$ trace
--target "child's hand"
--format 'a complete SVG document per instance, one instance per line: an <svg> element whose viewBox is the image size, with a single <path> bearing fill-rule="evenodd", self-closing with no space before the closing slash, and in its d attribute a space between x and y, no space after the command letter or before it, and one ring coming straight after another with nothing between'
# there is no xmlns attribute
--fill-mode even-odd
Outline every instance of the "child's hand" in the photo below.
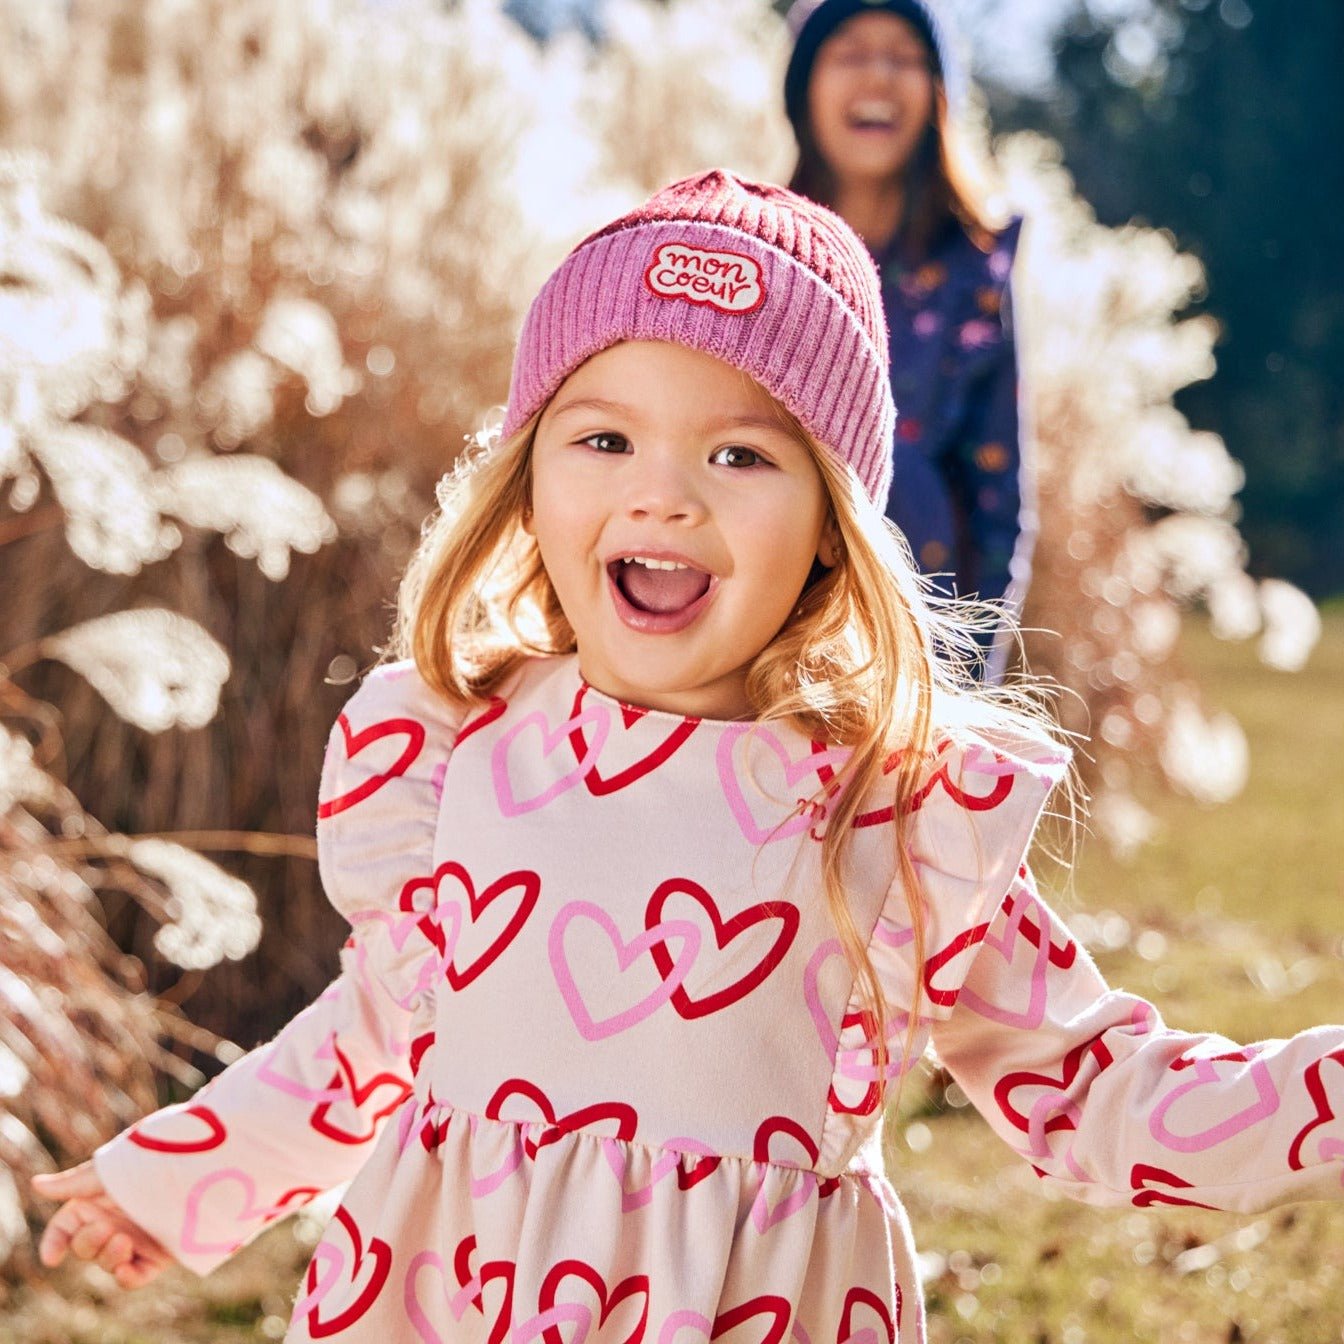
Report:
<svg viewBox="0 0 1344 1344"><path fill-rule="evenodd" d="M171 1263L171 1257L155 1239L133 1222L107 1194L91 1162L85 1162L64 1172L35 1175L31 1181L38 1195L64 1202L45 1228L38 1247L41 1263L52 1268L60 1264L68 1251L83 1260L92 1260L113 1275L122 1288L134 1288L148 1283Z"/></svg>

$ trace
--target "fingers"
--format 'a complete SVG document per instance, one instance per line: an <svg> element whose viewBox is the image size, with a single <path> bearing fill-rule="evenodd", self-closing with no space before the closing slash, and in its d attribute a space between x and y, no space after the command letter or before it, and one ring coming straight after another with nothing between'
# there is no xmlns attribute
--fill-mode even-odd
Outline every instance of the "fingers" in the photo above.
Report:
<svg viewBox="0 0 1344 1344"><path fill-rule="evenodd" d="M39 1245L39 1257L42 1263L48 1267L58 1266L69 1251L73 1250L75 1240L88 1225L95 1224L102 1218L107 1231L102 1240L113 1230L110 1220L103 1219L96 1206L81 1200L71 1200L63 1205L51 1219L44 1230Z"/></svg>
<svg viewBox="0 0 1344 1344"><path fill-rule="evenodd" d="M39 1174L32 1177L32 1186L37 1193L44 1197L61 1201L79 1198L91 1198L104 1194L105 1190L91 1161L87 1161L65 1171Z"/></svg>
<svg viewBox="0 0 1344 1344"><path fill-rule="evenodd" d="M99 1251L92 1257L101 1268L113 1274L124 1264L129 1264L134 1258L135 1248L131 1237L125 1231L113 1231Z"/></svg>
<svg viewBox="0 0 1344 1344"><path fill-rule="evenodd" d="M138 1288L155 1277L170 1263L170 1256L156 1240L132 1222L108 1196L90 1161L66 1171L33 1177L33 1187L41 1196L64 1201L42 1233L38 1248L41 1264L54 1269L69 1255L94 1262L113 1276L122 1288Z"/></svg>

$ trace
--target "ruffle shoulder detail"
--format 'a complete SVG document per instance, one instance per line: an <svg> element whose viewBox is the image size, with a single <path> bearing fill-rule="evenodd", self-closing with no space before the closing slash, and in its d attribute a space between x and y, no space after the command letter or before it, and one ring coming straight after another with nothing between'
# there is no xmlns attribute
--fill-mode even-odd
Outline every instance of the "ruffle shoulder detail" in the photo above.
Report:
<svg viewBox="0 0 1344 1344"><path fill-rule="evenodd" d="M1050 796L1068 769L1069 753L1046 739L995 737L959 733L944 735L913 798L907 821L906 847L918 880L923 922L923 986L916 994L911 896L901 873L896 872L871 937L870 951L892 1008L903 1012L918 999L921 1017L939 1018L951 1013L978 943L1023 865Z"/></svg>
<svg viewBox="0 0 1344 1344"><path fill-rule="evenodd" d="M432 943L432 930L421 928L433 906L433 854L447 764L464 717L424 682L411 662L378 666L344 707L331 732L322 769L317 826L319 868L328 900L351 923L358 948L373 952L379 977L402 1006L410 1007L422 962Z"/></svg>

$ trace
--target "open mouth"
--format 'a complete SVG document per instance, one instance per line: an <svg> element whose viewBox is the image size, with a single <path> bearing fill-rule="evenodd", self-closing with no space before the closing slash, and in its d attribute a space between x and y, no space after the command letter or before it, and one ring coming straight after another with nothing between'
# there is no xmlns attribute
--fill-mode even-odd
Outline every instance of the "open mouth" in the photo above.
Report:
<svg viewBox="0 0 1344 1344"><path fill-rule="evenodd" d="M847 123L851 129L862 131L890 132L896 129L897 121L896 107L885 100L863 100L852 105L847 114Z"/></svg>
<svg viewBox="0 0 1344 1344"><path fill-rule="evenodd" d="M617 600L618 612L627 623L646 630L671 630L681 628L697 615L713 586L713 578L709 573L682 561L637 555L613 559L606 567Z"/></svg>

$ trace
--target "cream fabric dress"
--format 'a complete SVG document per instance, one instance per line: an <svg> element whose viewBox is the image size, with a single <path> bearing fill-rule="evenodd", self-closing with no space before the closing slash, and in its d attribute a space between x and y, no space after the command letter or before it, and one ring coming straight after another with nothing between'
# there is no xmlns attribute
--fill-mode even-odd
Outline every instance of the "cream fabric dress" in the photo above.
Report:
<svg viewBox="0 0 1344 1344"><path fill-rule="evenodd" d="M625 707L584 684L573 657L530 662L503 696L462 723L402 664L376 670L337 721L325 764L318 827L322 874L330 899L352 925L338 980L274 1040L229 1068L190 1103L158 1112L100 1150L95 1161L109 1192L187 1266L205 1273L266 1225L336 1183L352 1180L301 1284L288 1340L480 1344L889 1344L923 1339L923 1310L908 1222L881 1168L874 1043L821 893L819 858L826 811L796 808L843 765L843 754L774 726L692 720ZM1109 989L1033 888L1022 861L1044 801L1064 764L1025 749L947 740L930 762L908 833L926 898L925 980L913 1058L931 1041L977 1107L1040 1174L1088 1200L1257 1208L1273 1201L1340 1192L1344 1127L1344 1028L1249 1048L1166 1031L1150 1005ZM876 801L856 830L849 875L853 914L885 986L891 1054L899 1067L914 989L912 928L894 857L891 812Z"/></svg>

